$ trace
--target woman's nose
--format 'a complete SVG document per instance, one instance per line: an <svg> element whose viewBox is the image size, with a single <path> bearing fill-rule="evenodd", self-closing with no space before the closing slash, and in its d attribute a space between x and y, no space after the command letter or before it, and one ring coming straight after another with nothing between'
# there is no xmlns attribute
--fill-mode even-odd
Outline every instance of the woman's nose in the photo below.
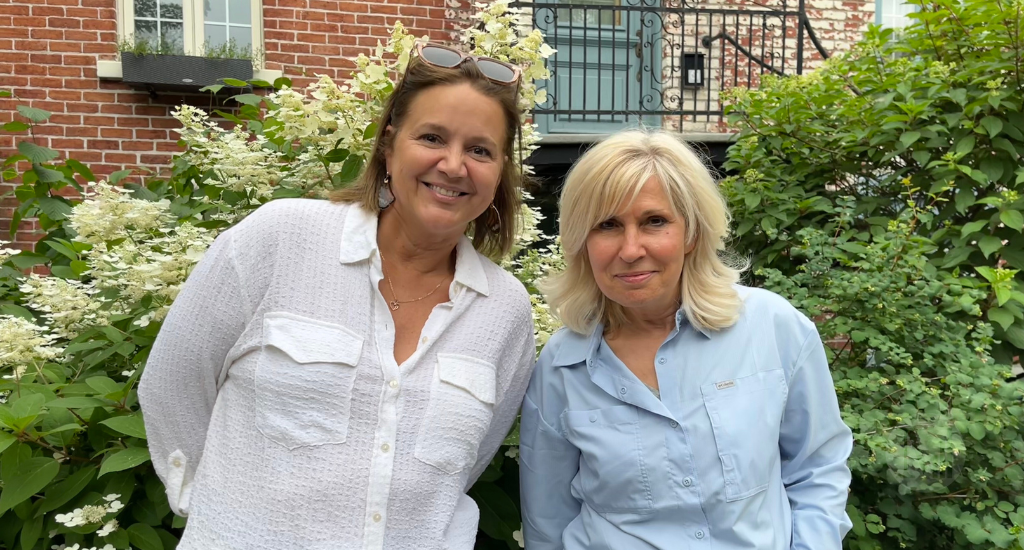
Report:
<svg viewBox="0 0 1024 550"><path fill-rule="evenodd" d="M635 227L627 227L624 233L622 244L619 254L620 259L627 263L632 263L642 258L645 254L645 250L642 241L640 233Z"/></svg>
<svg viewBox="0 0 1024 550"><path fill-rule="evenodd" d="M466 177L468 171L466 168L462 152L454 148L449 148L444 156L438 164L438 169L447 176L454 179Z"/></svg>

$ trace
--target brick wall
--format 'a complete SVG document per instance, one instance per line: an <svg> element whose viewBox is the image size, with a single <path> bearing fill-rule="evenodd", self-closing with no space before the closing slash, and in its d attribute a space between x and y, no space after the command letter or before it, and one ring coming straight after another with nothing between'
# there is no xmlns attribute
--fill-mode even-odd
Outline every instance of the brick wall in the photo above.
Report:
<svg viewBox="0 0 1024 550"><path fill-rule="evenodd" d="M14 91L16 99L0 99L0 123L20 118L14 107L19 103L53 112L50 121L35 128L35 141L89 165L98 176L126 168L160 169L167 166L173 154L179 150L175 128L179 126L169 113L183 101L207 107L212 100L206 95L159 94L155 97L114 80L101 80L97 75L98 60L115 60L118 37L116 0L3 0L0 4L0 89ZM427 35L436 40L449 40L453 28L445 13L445 0L392 0L366 1L308 0L262 0L266 69L282 71L298 88L312 81L317 73L346 80L359 53L369 54L394 22L399 19L417 36ZM9 240L9 219L16 203L10 198L0 202L0 239ZM15 136L0 133L0 159L13 155ZM19 233L16 243L24 249L36 240L31 231ZM0 196L10 191L15 184L0 181Z"/></svg>

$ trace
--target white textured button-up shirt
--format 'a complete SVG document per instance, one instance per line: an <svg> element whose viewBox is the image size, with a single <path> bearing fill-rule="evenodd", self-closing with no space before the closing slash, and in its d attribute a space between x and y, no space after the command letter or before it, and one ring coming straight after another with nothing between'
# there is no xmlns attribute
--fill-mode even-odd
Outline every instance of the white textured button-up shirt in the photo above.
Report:
<svg viewBox="0 0 1024 550"><path fill-rule="evenodd" d="M514 420L532 369L534 350L531 306L525 289L512 276L476 252L466 237L457 246L456 271L447 302L435 307L421 333L417 350L401 366L394 361L394 327L388 307L377 288L382 276L376 242L377 219L356 206L288 198L267 204L218 238L185 284L154 343L139 389L153 464L166 487L171 508L189 519L179 550L384 549L472 549L480 512L465 493L484 470Z"/></svg>

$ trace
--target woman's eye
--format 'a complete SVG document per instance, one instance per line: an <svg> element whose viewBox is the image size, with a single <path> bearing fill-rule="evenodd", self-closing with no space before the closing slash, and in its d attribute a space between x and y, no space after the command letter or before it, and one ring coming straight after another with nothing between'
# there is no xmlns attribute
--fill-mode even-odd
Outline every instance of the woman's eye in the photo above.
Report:
<svg viewBox="0 0 1024 550"><path fill-rule="evenodd" d="M419 137L420 140L425 141L429 143L440 143L441 141L440 137L435 134L425 134Z"/></svg>
<svg viewBox="0 0 1024 550"><path fill-rule="evenodd" d="M606 220L599 223L597 227L600 230L610 230L616 228L616 222L613 220Z"/></svg>
<svg viewBox="0 0 1024 550"><path fill-rule="evenodd" d="M482 157L491 158L492 156L490 150L483 147L472 147L470 151L473 155Z"/></svg>
<svg viewBox="0 0 1024 550"><path fill-rule="evenodd" d="M665 217L656 216L649 219L648 222L651 226L660 227L665 225L669 222Z"/></svg>

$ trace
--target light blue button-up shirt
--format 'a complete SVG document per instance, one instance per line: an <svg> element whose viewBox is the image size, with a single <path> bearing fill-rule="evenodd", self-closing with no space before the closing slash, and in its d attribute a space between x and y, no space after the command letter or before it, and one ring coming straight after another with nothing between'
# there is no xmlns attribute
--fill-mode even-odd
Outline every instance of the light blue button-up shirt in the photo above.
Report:
<svg viewBox="0 0 1024 550"><path fill-rule="evenodd" d="M588 337L564 329L553 336L540 355L522 410L520 461L524 535L527 550L756 549L838 550L851 525L845 510L851 475L846 463L852 448L852 432L842 421L823 345L813 323L779 296L764 290L737 286L745 301L737 324L720 332L697 331L680 311L675 328L657 351L655 362L661 400L617 358L602 338L602 326Z"/></svg>

